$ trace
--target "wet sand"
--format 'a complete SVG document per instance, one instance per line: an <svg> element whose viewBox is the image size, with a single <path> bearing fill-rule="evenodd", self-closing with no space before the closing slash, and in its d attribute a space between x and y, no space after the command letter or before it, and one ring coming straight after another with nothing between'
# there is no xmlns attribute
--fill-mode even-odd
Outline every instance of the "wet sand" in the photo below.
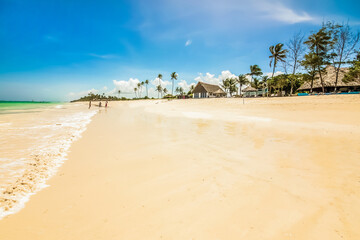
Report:
<svg viewBox="0 0 360 240"><path fill-rule="evenodd" d="M220 99L122 102L110 104L110 109L100 111L88 126L81 139L72 144L68 158L55 177L47 183L51 186L32 196L27 205L19 213L5 217L0 223L0 239L223 239L360 239L358 224L360 220L360 96L322 96L266 99L246 99L244 106L241 99Z"/></svg>

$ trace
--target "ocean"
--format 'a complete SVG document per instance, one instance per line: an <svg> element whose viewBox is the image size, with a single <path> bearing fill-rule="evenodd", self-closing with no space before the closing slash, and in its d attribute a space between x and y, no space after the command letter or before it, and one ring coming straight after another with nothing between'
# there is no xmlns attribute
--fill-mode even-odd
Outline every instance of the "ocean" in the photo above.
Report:
<svg viewBox="0 0 360 240"><path fill-rule="evenodd" d="M0 101L0 219L21 209L29 199L31 195L37 192L47 186L46 182L53 175L66 159L68 151L72 142L80 138L82 133L90 122L92 117L97 113L97 109L87 109L87 103L38 102L12 102Z"/></svg>

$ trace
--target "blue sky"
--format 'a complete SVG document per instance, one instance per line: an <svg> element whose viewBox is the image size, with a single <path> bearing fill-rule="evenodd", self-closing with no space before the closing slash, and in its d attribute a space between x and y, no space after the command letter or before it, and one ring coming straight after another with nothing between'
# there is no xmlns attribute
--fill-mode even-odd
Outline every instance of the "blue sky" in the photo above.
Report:
<svg viewBox="0 0 360 240"><path fill-rule="evenodd" d="M156 84L156 75L161 72L164 77L163 85L170 89L170 73L175 71L180 75L176 84L185 88L198 80L216 83L224 77L234 74L247 73L250 65L258 64L265 72L269 72L268 47L279 42L286 43L293 34L300 31L306 34L319 28L323 20L334 20L340 22L348 21L354 30L360 29L360 2L347 0L309 1L280 0L276 1L257 0L253 1L235 0L214 1L210 0L137 0L127 1L117 0L88 1L66 0L61 1L37 0L0 0L0 100L70 100L85 94L89 91L111 94L117 89L121 89L126 97L134 97L132 90L135 83L147 79ZM150 89L151 95L155 95L151 84Z"/></svg>

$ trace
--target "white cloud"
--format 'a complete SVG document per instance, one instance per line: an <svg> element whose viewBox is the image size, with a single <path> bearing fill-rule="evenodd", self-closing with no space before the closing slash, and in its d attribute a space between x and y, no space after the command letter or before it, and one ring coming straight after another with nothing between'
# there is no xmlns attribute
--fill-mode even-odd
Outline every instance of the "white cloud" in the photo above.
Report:
<svg viewBox="0 0 360 240"><path fill-rule="evenodd" d="M197 85L195 83L191 83L189 84L184 80L180 80L177 85L180 87L182 87L185 92L187 92L191 89L189 88L193 85Z"/></svg>
<svg viewBox="0 0 360 240"><path fill-rule="evenodd" d="M292 9L287 7L281 3L279 2L274 3L274 2L263 1L259 6L260 8L260 12L261 12L265 13L265 17L268 18L282 22L292 24L302 22L310 21L314 21L316 19L307 13L305 11L297 12L296 12Z"/></svg>
<svg viewBox="0 0 360 240"><path fill-rule="evenodd" d="M200 75L193 80L198 81L199 81L207 83L220 85L223 79L224 80L227 78L233 78L237 77L237 76L233 74L228 70L224 70L226 71L222 71L220 75L217 77L216 78L214 74L206 73L204 76L202 73L198 74Z"/></svg>
<svg viewBox="0 0 360 240"><path fill-rule="evenodd" d="M185 44L185 48L186 47L192 44L192 40L187 40Z"/></svg>
<svg viewBox="0 0 360 240"><path fill-rule="evenodd" d="M137 84L140 83L139 79L135 78L130 78L128 81L120 80L121 81L113 80L113 84L115 85L115 91L116 91L120 90L122 93L127 94L132 93L134 92L134 88L136 88L138 87Z"/></svg>
<svg viewBox="0 0 360 240"><path fill-rule="evenodd" d="M274 74L274 76L278 76L279 75L284 74L284 72L278 71L277 70ZM272 76L272 72L271 72L264 74L270 78Z"/></svg>
<svg viewBox="0 0 360 240"><path fill-rule="evenodd" d="M170 81L166 81L162 80L160 81L161 83L161 85L163 88L168 86L172 84ZM158 86L159 84L159 78L155 78L154 80L150 81L151 84L155 86Z"/></svg>

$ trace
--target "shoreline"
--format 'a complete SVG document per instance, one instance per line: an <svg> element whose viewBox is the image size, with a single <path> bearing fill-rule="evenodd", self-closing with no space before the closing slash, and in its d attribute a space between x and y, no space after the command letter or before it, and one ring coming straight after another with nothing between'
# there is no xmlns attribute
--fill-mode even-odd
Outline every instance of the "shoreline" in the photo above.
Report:
<svg viewBox="0 0 360 240"><path fill-rule="evenodd" d="M359 193L355 191L358 186L359 137L360 97L326 98L319 99L307 99L305 103L293 98L275 100L258 99L241 104L235 99L213 99L115 103L108 110L102 109L93 119L80 139L71 145L68 160L60 167L59 172L47 182L51 186L33 196L23 210L0 221L0 238L9 239L170 239L271 239L359 239L360 235L356 223L360 220ZM257 121L257 118L265 118L271 121Z"/></svg>

